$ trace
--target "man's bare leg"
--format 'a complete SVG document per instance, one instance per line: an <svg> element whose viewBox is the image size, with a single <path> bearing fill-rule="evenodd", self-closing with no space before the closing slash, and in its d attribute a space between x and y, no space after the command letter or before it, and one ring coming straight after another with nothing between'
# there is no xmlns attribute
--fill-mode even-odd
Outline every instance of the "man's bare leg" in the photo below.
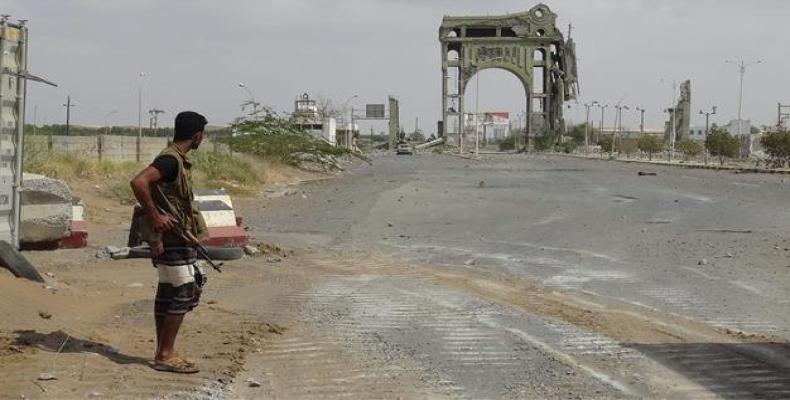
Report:
<svg viewBox="0 0 790 400"><path fill-rule="evenodd" d="M183 321L184 315L180 315L167 315L162 318L161 329L161 333L159 337L155 361L164 361L174 356L174 347L176 338L181 325Z"/></svg>
<svg viewBox="0 0 790 400"><path fill-rule="evenodd" d="M156 342L155 357L159 354L161 346L162 338L162 333L164 322L164 317L162 316L155 316L156 334Z"/></svg>

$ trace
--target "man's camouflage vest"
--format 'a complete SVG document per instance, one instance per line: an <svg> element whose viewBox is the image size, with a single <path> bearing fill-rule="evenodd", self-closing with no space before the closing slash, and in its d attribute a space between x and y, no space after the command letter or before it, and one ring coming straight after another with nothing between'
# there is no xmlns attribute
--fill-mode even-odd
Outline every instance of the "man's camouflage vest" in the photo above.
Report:
<svg viewBox="0 0 790 400"><path fill-rule="evenodd" d="M178 173L176 179L172 182L159 181L152 189L152 196L155 204L174 216L179 220L183 229L191 232L197 237L202 239L206 235L207 231L204 219L200 213L194 199L192 180L192 164L187 156L175 145L171 144L156 157L173 156L178 162ZM166 245L183 245L184 241L172 230L161 237L161 241ZM156 241L159 236L149 230L142 235L150 241Z"/></svg>

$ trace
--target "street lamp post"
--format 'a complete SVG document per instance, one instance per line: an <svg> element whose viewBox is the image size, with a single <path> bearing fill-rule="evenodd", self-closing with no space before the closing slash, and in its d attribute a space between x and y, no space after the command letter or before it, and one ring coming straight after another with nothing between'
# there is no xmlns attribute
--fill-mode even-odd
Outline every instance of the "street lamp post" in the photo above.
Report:
<svg viewBox="0 0 790 400"><path fill-rule="evenodd" d="M742 110L743 90L744 78L746 71L747 67L762 63L762 60L758 60L753 62L746 62L742 59L737 62L730 60L726 60L725 63L734 65L738 67L739 71L739 89L738 112L738 132L739 138L742 134L742 125L741 121L742 117Z"/></svg>
<svg viewBox="0 0 790 400"><path fill-rule="evenodd" d="M703 110L700 111L700 115L705 115L706 119L706 124L704 138L704 164L708 164L708 158L707 139L709 132L709 119L711 115L717 115L717 107L713 106L711 111L707 112Z"/></svg>
<svg viewBox="0 0 790 400"><path fill-rule="evenodd" d="M142 94L143 80L146 76L146 72L140 72L138 76L138 134L136 144L136 161L139 162L141 161L141 152L142 130Z"/></svg>
<svg viewBox="0 0 790 400"><path fill-rule="evenodd" d="M351 141L353 137L353 108L349 117L348 123L351 125L347 127L346 132L346 146L348 149L352 149ZM358 94L354 94L345 101L343 107L343 109L344 115L348 109L348 103L352 100L358 97Z"/></svg>
<svg viewBox="0 0 790 400"><path fill-rule="evenodd" d="M622 110L630 110L629 106L625 105L617 104L615 107L616 111L615 122L615 127L613 128L612 143L610 150L610 158L614 157L613 156L614 150L616 143L617 137L622 134ZM621 145L622 143L622 137L621 139Z"/></svg>
<svg viewBox="0 0 790 400"><path fill-rule="evenodd" d="M111 129L108 121L110 116L118 113L120 111L116 109L116 110L109 111L105 116L104 118L105 134L108 135L111 131Z"/></svg>
<svg viewBox="0 0 790 400"><path fill-rule="evenodd" d="M608 104L598 103L598 106L601 110L601 117L600 121L599 132L597 136L596 137L596 143L599 139L600 141L600 136L603 132L604 121L605 113L605 109L609 107L609 105ZM603 157L603 153L601 153L601 158Z"/></svg>
<svg viewBox="0 0 790 400"><path fill-rule="evenodd" d="M590 122L590 109L595 106L599 104L598 101L594 101L590 103L583 104L586 109L586 114L585 137L585 155L589 155L589 144Z"/></svg>

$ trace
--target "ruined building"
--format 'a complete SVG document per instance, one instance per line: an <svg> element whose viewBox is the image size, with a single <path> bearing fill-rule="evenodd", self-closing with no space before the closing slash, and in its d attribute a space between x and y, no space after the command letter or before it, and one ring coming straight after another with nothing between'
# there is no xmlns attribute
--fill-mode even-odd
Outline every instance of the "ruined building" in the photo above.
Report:
<svg viewBox="0 0 790 400"><path fill-rule="evenodd" d="M680 94L677 105L672 108L668 109L668 120L665 124L665 142L670 143L673 130L671 125L674 121L675 127L675 143L685 139L691 138L691 130L690 126L691 120L691 80L685 80L680 87Z"/></svg>
<svg viewBox="0 0 790 400"><path fill-rule="evenodd" d="M546 5L540 4L526 12L497 16L476 16L444 17L439 33L442 61L442 134L444 138L456 137L460 143L465 121L464 115L468 109L464 102L464 97L468 84L477 73L487 68L499 68L513 73L523 85L525 92L525 108L528 112L524 144L532 136L551 135L559 139L564 133L563 105L565 101L575 99L579 92L577 65L574 45L570 26L567 41L556 25L557 15Z"/></svg>

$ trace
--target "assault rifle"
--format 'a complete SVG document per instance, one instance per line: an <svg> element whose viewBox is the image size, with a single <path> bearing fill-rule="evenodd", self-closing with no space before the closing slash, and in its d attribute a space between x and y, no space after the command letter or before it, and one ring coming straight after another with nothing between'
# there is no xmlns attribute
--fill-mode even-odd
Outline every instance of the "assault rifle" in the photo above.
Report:
<svg viewBox="0 0 790 400"><path fill-rule="evenodd" d="M209 265L215 270L220 273L222 272L221 268L223 263L217 263L212 260L208 253L208 251L204 245L189 231L183 229L179 220L174 216L157 205L157 208L160 214L170 218L175 222L173 230L186 242L195 248L201 257L206 260Z"/></svg>

